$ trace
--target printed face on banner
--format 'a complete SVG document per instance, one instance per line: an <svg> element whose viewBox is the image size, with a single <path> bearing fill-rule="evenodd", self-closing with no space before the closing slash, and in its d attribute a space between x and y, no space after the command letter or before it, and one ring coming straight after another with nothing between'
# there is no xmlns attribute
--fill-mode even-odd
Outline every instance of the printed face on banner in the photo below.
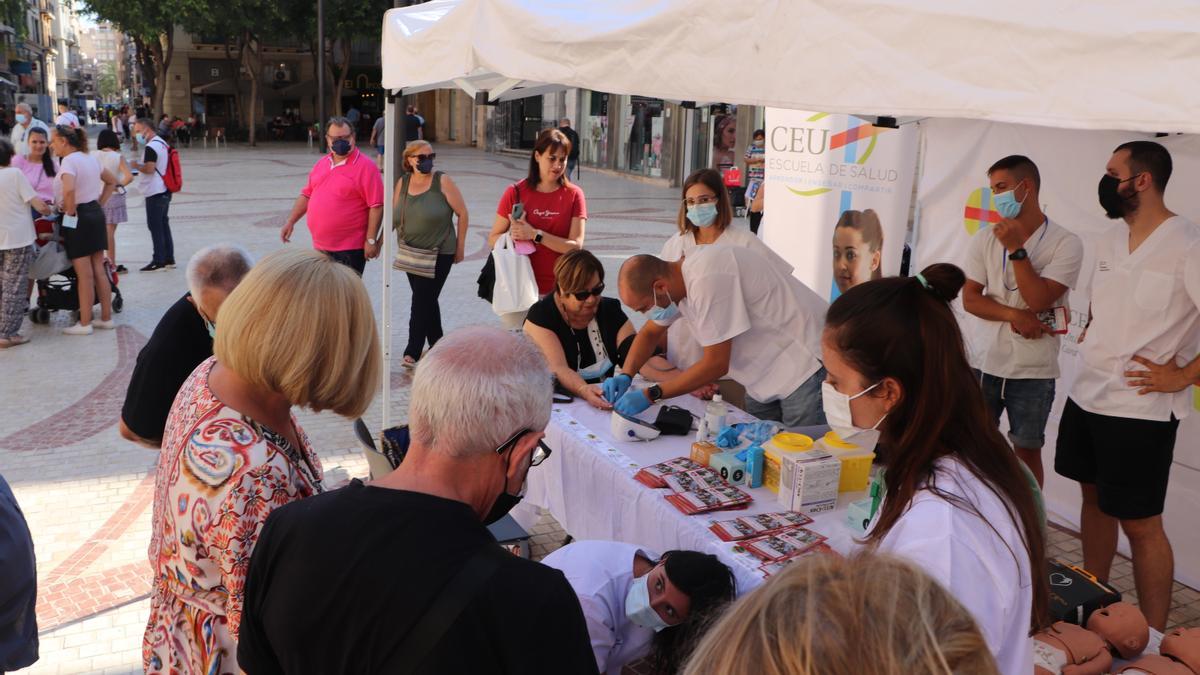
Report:
<svg viewBox="0 0 1200 675"><path fill-rule="evenodd" d="M898 272L907 230L916 162L916 136L912 129L881 128L854 116L768 108L766 115L766 182L770 187L765 195L763 240L795 267L795 276L830 301L857 284Z"/></svg>

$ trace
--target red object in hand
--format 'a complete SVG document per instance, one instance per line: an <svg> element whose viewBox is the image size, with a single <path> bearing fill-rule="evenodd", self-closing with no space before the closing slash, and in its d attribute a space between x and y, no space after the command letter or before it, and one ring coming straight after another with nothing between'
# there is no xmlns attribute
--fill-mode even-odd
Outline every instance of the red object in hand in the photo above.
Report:
<svg viewBox="0 0 1200 675"><path fill-rule="evenodd" d="M742 176L740 170L735 166L726 170L723 175L725 185L728 187L740 187L742 184Z"/></svg>

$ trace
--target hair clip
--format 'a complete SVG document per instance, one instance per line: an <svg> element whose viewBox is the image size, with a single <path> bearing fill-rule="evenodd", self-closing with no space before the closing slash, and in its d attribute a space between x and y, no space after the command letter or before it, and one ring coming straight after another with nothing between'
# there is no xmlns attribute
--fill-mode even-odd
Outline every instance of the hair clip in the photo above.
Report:
<svg viewBox="0 0 1200 675"><path fill-rule="evenodd" d="M921 273L916 273L915 277L921 284L925 289L932 292L934 290L929 283Z"/></svg>

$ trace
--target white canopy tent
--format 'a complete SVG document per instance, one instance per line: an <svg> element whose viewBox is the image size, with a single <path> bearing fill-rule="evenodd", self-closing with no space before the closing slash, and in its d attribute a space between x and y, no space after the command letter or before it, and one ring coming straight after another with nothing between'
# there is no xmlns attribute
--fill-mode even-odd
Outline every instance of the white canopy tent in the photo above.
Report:
<svg viewBox="0 0 1200 675"><path fill-rule="evenodd" d="M984 120L1070 129L1200 133L1200 89L1190 86L1189 75L1200 72L1200 3L1195 0L1094 0L1086 4L1017 0L1002 5L973 0L492 0L436 0L386 12L383 23L383 86L393 93L405 94L450 87L499 101L571 87L679 101L728 103L892 117L902 121L931 117ZM384 310L384 351L390 363L390 315ZM387 156L396 157L398 133L387 134ZM383 395L385 427L390 403L390 388L385 380ZM384 308L390 308L389 272L384 272ZM398 120L395 97L388 97L389 119ZM388 186L396 184L391 161L384 172ZM385 237L383 260L391 260L391 236ZM385 223L392 219L390 198L385 205Z"/></svg>
<svg viewBox="0 0 1200 675"><path fill-rule="evenodd" d="M434 0L423 4L387 11L382 26L382 86L390 92L408 94L449 87L501 101L573 87L682 101L712 101L914 119L925 117L953 117L1069 128L1200 133L1200 90L1175 78L1200 71L1200 50L1192 48L1200 31L1200 4L1192 0L1094 0L1086 5L1019 0L1000 5L979 0L507 0ZM396 157L398 133L388 133L386 156ZM385 357L390 358L390 318L385 311ZM390 274L384 273L384 307L390 307ZM395 185L393 162L385 163L385 184ZM391 236L384 238L383 261L391 260ZM395 99L388 97L389 119L398 119ZM386 423L391 392L384 385L383 400ZM385 201L385 224L392 219L391 199Z"/></svg>

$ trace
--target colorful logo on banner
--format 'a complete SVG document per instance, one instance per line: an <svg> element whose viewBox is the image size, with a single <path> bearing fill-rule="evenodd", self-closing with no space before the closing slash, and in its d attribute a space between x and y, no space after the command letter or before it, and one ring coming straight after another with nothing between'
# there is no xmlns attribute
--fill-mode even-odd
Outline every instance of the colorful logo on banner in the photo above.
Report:
<svg viewBox="0 0 1200 675"><path fill-rule="evenodd" d="M973 191L969 196L964 208L963 225L969 235L973 235L982 228L1001 221L1000 214L994 210L992 199L992 193L989 187L982 187Z"/></svg>
<svg viewBox="0 0 1200 675"><path fill-rule="evenodd" d="M849 117L846 130L830 136L825 132L822 136L822 141L828 145L814 151L812 147L813 136L809 137L809 152L818 155L825 152L844 148L845 155L843 161L848 164L864 165L872 154L877 144L878 134L892 129L878 127L854 117ZM810 197L822 195L831 192L833 188L824 187L807 190L798 190L787 186L789 192L802 197ZM830 113L819 113L810 117L807 121L814 122L828 116ZM859 154L859 141L867 141L866 149ZM842 210L848 209L850 205L846 204Z"/></svg>

